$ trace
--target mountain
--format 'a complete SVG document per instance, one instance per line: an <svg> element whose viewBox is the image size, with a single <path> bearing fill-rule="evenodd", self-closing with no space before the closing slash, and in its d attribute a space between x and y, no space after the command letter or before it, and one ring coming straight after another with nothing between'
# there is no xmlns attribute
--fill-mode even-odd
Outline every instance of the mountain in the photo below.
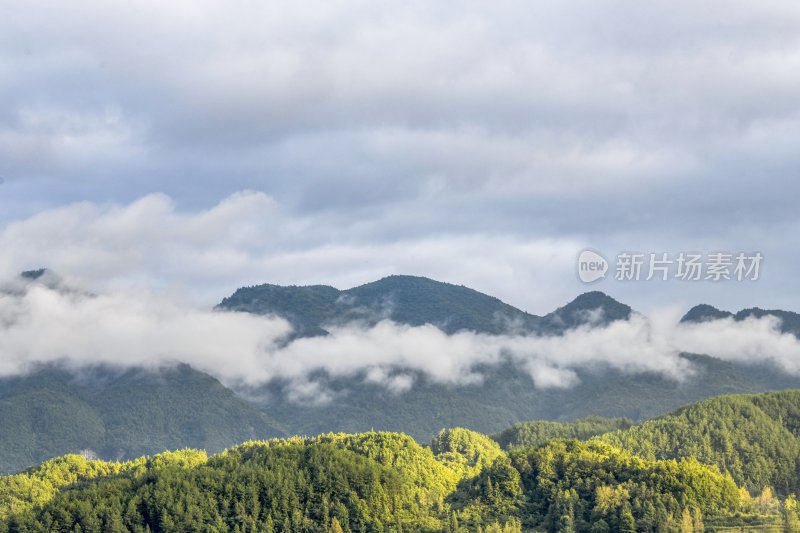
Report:
<svg viewBox="0 0 800 533"><path fill-rule="evenodd" d="M449 334L464 330L490 334L517 332L533 332L543 334L558 334L582 324L602 325L615 320L626 319L630 316L631 308L600 292L590 292L581 295L568 304L543 317L533 315L507 304L496 298L466 287L437 281L422 277L396 275L346 290L321 285L309 286L282 286L266 284L238 289L218 305L218 309L284 317L294 326L297 336L325 335L327 327L354 323L370 325L386 318L410 326L433 324Z"/></svg>
<svg viewBox="0 0 800 533"><path fill-rule="evenodd" d="M736 313L720 310L712 306L706 304L702 304L694 307L682 317L681 322L701 322L718 319L731 318L737 321L741 321L750 318L759 319L765 317L772 317L778 320L781 332L800 336L800 314L783 310L766 310L755 307L741 310Z"/></svg>
<svg viewBox="0 0 800 533"><path fill-rule="evenodd" d="M217 306L221 309L282 316L291 322L300 336L326 334L326 327L355 322L373 324L383 318L413 326L433 324L450 334L460 330L470 330L485 333L504 333L512 324L528 330L538 324L539 318L508 305L498 299L465 287L414 276L390 276L377 281L343 291L327 286L295 286L285 287L267 284L239 289Z"/></svg>
<svg viewBox="0 0 800 533"><path fill-rule="evenodd" d="M708 304L701 304L692 308L684 315L680 321L682 323L688 323L692 322L697 323L728 318L732 318L734 314L729 312L720 310Z"/></svg>
<svg viewBox="0 0 800 533"><path fill-rule="evenodd" d="M397 368L414 379L410 390L398 394L368 380L366 375L339 377L319 372L313 377L334 394L332 403L309 405L290 400L289 384L278 379L256 389L228 390L212 377L185 366L157 371L99 368L68 371L54 367L41 368L26 376L0 379L0 471L12 472L57 455L85 450L107 459L122 459L187 445L217 451L245 439L344 431L354 433L373 429L405 433L425 442L443 427L461 426L492 435L522 421L540 419L561 422L596 416L639 421L673 411L681 406L721 394L759 392L800 387L799 379L768 363L747 364L728 362L698 354L685 354L696 372L677 382L652 373L630 374L599 364L575 370L579 383L569 388L535 389L529 374L510 362L477 367L484 380L462 386L437 383L419 371ZM487 333L520 333L559 335L573 327L601 325L630 317L636 311L600 292L588 292L545 316L532 315L472 289L417 277L395 276L343 291L327 286L298 287L260 286L240 289L217 308L285 316L297 327L296 336L327 335L329 326L351 323L373 324L385 318L409 325L435 324L450 333L465 330ZM785 319L784 328L794 328L795 313L751 309L732 315L743 317L768 313ZM684 320L699 320L714 313L708 305L691 311ZM22 278L39 283L56 275L48 271L33 271ZM554 426L535 435L555 435L559 430ZM563 436L585 437L583 430Z"/></svg>
<svg viewBox="0 0 800 533"><path fill-rule="evenodd" d="M580 295L571 302L564 306L544 316L540 324L539 331L545 333L559 333L582 325L603 326L617 320L628 320L633 312L630 307L615 300L609 296L599 291L592 291Z"/></svg>
<svg viewBox="0 0 800 533"><path fill-rule="evenodd" d="M149 371L138 369L121 370L102 367L86 368L76 372L52 366L39 368L28 375L0 378L0 472L15 472L48 458L70 452L119 460L186 446L218 451L247 439L285 435L283 429L273 419L220 384L215 378L184 365Z"/></svg>
<svg viewBox="0 0 800 533"><path fill-rule="evenodd" d="M767 390L800 387L800 379L788 375L770 364L741 365L699 355L687 355L696 372L679 383L655 374L629 374L610 368L590 368L578 370L579 384L569 388L536 389L529 375L510 363L480 368L485 378L480 383L458 386L436 383L418 373L411 389L401 394L392 393L381 386L367 382L363 377L326 379L323 383L335 392L335 401L326 405L303 405L290 400L284 384L271 383L259 404L292 433L311 434L333 431L359 432L374 429L405 432L424 442L442 427L462 426L485 433L496 433L517 422L536 419L569 421L589 416L624 417L637 421L670 412L681 406L716 395L740 392L762 392Z"/></svg>
<svg viewBox="0 0 800 533"><path fill-rule="evenodd" d="M441 427L462 426L486 433L495 433L517 422L534 419L568 421L589 416L624 417L637 421L669 412L681 406L719 394L764 392L769 390L800 387L800 378L788 375L770 363L740 364L697 354L685 354L696 372L679 383L654 374L628 374L602 365L576 370L580 384L566 389L536 389L527 373L510 363L478 368L483 376L482 383L458 386L435 383L419 372L404 371L415 378L411 390L398 395L366 380L364 375L342 378L319 373L314 377L335 395L335 401L327 405L302 405L289 399L287 384L277 381L249 394L293 433L310 434L331 431L359 432L374 429L404 432L425 441ZM578 326L602 326L616 320L626 320L636 311L599 291L588 292L543 317L532 315L472 289L418 277L392 276L344 291L325 286L291 287L264 285L240 289L220 303L218 309L285 316L296 328L296 336L325 335L329 326L355 322L368 325L385 318L413 326L432 323L449 333L466 330L490 334L519 333L558 335ZM688 312L685 321L723 316L723 312L701 305Z"/></svg>
<svg viewBox="0 0 800 533"><path fill-rule="evenodd" d="M379 532L518 533L525 531L633 531L660 527L659 531L677 531L688 520L690 532L704 520L741 520L741 508L738 488L729 476L689 458L680 462L645 460L601 442L553 441L538 448L519 449L507 454L484 435L457 428L440 432L427 449L406 436L394 433L333 434L310 438L249 442L213 457L197 450L182 450L121 463L92 462L75 455L52 460L21 475L0 477L0 532L66 531L143 532L227 531L281 533Z"/></svg>

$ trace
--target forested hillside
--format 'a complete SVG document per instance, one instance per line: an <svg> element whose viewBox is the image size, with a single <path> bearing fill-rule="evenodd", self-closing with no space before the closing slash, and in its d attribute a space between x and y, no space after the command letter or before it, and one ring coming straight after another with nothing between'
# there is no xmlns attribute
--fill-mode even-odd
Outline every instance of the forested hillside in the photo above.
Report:
<svg viewBox="0 0 800 533"><path fill-rule="evenodd" d="M0 379L0 472L15 472L57 455L80 452L110 459L128 459L165 450L191 446L218 451L248 439L273 437L285 434L279 425L262 411L234 394L211 376L182 365L158 370L123 370L99 367L83 369L76 373L53 367L44 367L27 375Z"/></svg>
<svg viewBox="0 0 800 533"><path fill-rule="evenodd" d="M259 314L274 314L288 319L300 335L325 334L328 326L357 321L369 324L385 318L411 325L433 324L450 333L465 329L487 333L506 332L511 324L530 330L536 327L541 319L504 303L498 299L469 288L413 276L391 276L377 281L343 291L327 286L281 286L268 284L241 288L221 302L218 307L227 310L243 311Z"/></svg>
<svg viewBox="0 0 800 533"><path fill-rule="evenodd" d="M734 395L715 398L686 407L672 414L657 418L627 429L606 434L597 438L648 459L667 459L692 456L707 464L714 464L731 474L736 481L754 491L769 485L783 495L800 492L800 390L751 395Z"/></svg>
<svg viewBox="0 0 800 533"><path fill-rule="evenodd" d="M506 532L667 532L734 531L800 533L800 516L795 496L800 486L800 390L754 395L730 395L711 399L637 425L626 419L588 418L569 423L542 421L517 424L492 438L464 428L440 430L426 447L406 435L388 432L344 433L249 442L210 457L204 451L183 450L122 462L107 462L71 455L48 461L23 473L0 477L0 532L22 531L171 532L195 531L278 532Z"/></svg>
<svg viewBox="0 0 800 533"><path fill-rule="evenodd" d="M441 427L464 426L485 433L496 433L518 422L529 420L569 421L590 416L614 418L623 417L639 421L670 412L682 406L717 395L741 392L755 393L775 389L800 387L800 379L786 374L770 364L741 365L699 355L686 355L697 371L680 384L656 374L632 375L618 370L600 367L576 370L581 383L568 388L536 389L528 374L510 363L480 368L483 378L481 383L458 386L436 383L417 373L411 390L401 394L390 393L384 387L365 381L364 376L325 379L321 374L314 377L338 394L336 401L327 405L306 405L291 401L282 383L269 384L262 392L268 400L261 403L265 412L289 428L292 433L314 434L337 430L355 432L377 429L407 433L425 442Z"/></svg>
<svg viewBox="0 0 800 533"><path fill-rule="evenodd" d="M544 420L517 423L492 437L505 449L536 447L555 439L566 439L587 440L594 436L617 430L629 429L633 424L632 420L625 418L610 419L601 417L589 417L571 422L556 422Z"/></svg>
<svg viewBox="0 0 800 533"><path fill-rule="evenodd" d="M385 319L413 326L432 324L449 333L465 330L494 334L523 331L547 334L556 334L585 323L604 324L614 320L626 320L632 312L631 308L600 292L590 292L581 295L571 302L542 317L536 316L509 305L496 298L466 287L415 276L395 275L343 291L329 286L283 286L268 284L240 288L218 305L220 309L282 316L292 323L298 336L326 334L325 327L357 321L362 324L370 324ZM599 310L603 313L589 314Z"/></svg>
<svg viewBox="0 0 800 533"><path fill-rule="evenodd" d="M201 451L183 450L122 463L91 462L79 456L66 456L46 463L26 473L0 478L0 531L165 532L209 531L262 532L418 532L623 531L701 531L703 521L730 517L741 510L740 492L731 478L693 460L657 461L640 459L607 444L557 440L538 448L518 449L509 455L484 436L457 429L439 433L431 448L424 448L408 437L390 433L342 434L247 443L210 458Z"/></svg>

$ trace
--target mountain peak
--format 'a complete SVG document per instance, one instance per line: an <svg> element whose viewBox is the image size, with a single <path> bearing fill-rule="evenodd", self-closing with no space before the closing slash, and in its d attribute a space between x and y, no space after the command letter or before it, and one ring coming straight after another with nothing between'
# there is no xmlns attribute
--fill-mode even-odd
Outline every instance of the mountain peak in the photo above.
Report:
<svg viewBox="0 0 800 533"><path fill-rule="evenodd" d="M624 305L602 291L591 291L580 294L564 307L569 307L589 309L594 309L599 307Z"/></svg>
<svg viewBox="0 0 800 533"><path fill-rule="evenodd" d="M426 277L407 275L391 275L363 285L340 291L331 287L284 287L264 285L239 289L230 297L223 300L218 308L282 316L290 321L299 335L306 335L310 331L323 334L329 325L350 323L371 324L386 319L413 326L432 324L449 333L465 330L487 333L504 333L512 324L526 330L531 330L537 318L494 297L464 286L437 281Z"/></svg>
<svg viewBox="0 0 800 533"><path fill-rule="evenodd" d="M707 304L700 304L691 308L680 320L681 323L690 322L695 322L697 323L733 317L733 314L727 311L724 311Z"/></svg>
<svg viewBox="0 0 800 533"><path fill-rule="evenodd" d="M736 321L744 320L748 318L752 318L759 319L766 316L771 316L777 318L780 322L780 330L784 333L790 333L800 337L800 314L794 312L775 309L769 310L762 309L757 307L740 310L734 317Z"/></svg>
<svg viewBox="0 0 800 533"><path fill-rule="evenodd" d="M557 309L544 317L542 321L545 332L558 332L589 324L604 325L617 320L628 320L633 310L627 305L623 304L601 291L590 291L580 295L564 306Z"/></svg>
<svg viewBox="0 0 800 533"><path fill-rule="evenodd" d="M30 270L24 271L20 273L20 277L29 280L36 280L46 275L49 271L45 268L38 268L40 269Z"/></svg>

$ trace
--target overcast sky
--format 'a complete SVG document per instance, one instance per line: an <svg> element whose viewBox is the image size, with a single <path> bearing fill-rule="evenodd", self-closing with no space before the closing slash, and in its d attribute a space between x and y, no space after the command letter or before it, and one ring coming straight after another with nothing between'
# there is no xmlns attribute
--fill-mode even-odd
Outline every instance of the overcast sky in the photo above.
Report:
<svg viewBox="0 0 800 533"><path fill-rule="evenodd" d="M588 289L601 289L641 310L706 302L734 310L755 305L799 310L800 222L800 4L796 1L504 1L488 2L248 1L3 1L0 34L0 275L45 265L97 288L140 286L178 293L209 306L241 285L264 282L352 286L394 273L415 274L472 286L534 313L544 313ZM754 282L618 282L610 278L588 287L577 281L575 257L586 246L612 257L619 252L759 251L765 256L760 279Z"/></svg>

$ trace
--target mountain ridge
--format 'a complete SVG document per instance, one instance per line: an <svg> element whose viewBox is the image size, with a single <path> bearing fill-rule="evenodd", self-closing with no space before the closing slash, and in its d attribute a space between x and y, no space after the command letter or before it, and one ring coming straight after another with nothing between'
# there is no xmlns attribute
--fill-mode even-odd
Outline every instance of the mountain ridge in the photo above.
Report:
<svg viewBox="0 0 800 533"><path fill-rule="evenodd" d="M490 334L517 332L544 334L558 334L583 324L606 324L612 321L628 319L632 311L630 307L599 291L586 292L559 308L543 316L534 315L504 302L498 298L461 285L452 284L418 276L393 275L341 291L328 285L288 286L264 284L240 288L217 304L216 309L283 316L294 326L298 337L328 334L325 325L340 325L350 322L372 324L381 319L389 319L411 326L433 324L448 333L466 330ZM597 317L590 313L600 309Z"/></svg>

